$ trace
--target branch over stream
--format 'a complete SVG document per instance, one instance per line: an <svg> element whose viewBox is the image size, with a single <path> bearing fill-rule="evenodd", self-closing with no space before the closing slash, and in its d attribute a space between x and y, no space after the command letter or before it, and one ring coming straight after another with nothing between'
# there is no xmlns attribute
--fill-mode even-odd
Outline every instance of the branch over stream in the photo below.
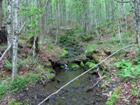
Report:
<svg viewBox="0 0 140 105"><path fill-rule="evenodd" d="M1 62L6 53L10 50L11 46L12 45L9 45L0 58L0 60Z"/></svg>
<svg viewBox="0 0 140 105"><path fill-rule="evenodd" d="M104 59L99 63L97 64L93 67L82 73L67 83L61 87L56 91L51 94L39 103L38 105L41 105L51 97L57 94L58 93L67 86L73 82L78 79L82 76L86 74L93 69L97 67L104 62L116 54L122 50L124 50L130 47L134 46L134 44L132 44L127 46L126 46L120 49L119 49Z"/></svg>

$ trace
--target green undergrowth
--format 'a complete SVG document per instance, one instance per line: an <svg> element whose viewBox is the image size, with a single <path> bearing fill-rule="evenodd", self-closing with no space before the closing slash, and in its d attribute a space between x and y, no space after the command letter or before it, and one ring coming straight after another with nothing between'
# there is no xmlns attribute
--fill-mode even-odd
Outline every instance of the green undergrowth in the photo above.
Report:
<svg viewBox="0 0 140 105"><path fill-rule="evenodd" d="M8 92L15 92L20 90L24 88L28 85L31 84L36 83L36 80L37 82L40 77L40 75L32 73L28 73L28 74L20 76L18 75L15 80L12 81L11 78L9 78L0 82L0 96L1 96L7 93Z"/></svg>
<svg viewBox="0 0 140 105"><path fill-rule="evenodd" d="M88 54L93 52L97 47L97 45L95 44L88 44L85 48L85 54Z"/></svg>
<svg viewBox="0 0 140 105"><path fill-rule="evenodd" d="M137 57L134 61L134 62L128 60L124 60L124 59L115 63L115 65L118 69L117 74L120 78L135 78L133 79L140 77L140 57Z"/></svg>
<svg viewBox="0 0 140 105"><path fill-rule="evenodd" d="M70 70L79 70L80 68L80 66L79 65L74 63L71 63L67 66L69 66Z"/></svg>
<svg viewBox="0 0 140 105"><path fill-rule="evenodd" d="M119 87L115 88L113 92L109 98L108 99L105 105L114 105L117 100L117 99L119 96L121 89L122 88Z"/></svg>
<svg viewBox="0 0 140 105"><path fill-rule="evenodd" d="M9 100L7 105L23 105L23 104L19 102L14 99L10 99L12 100Z"/></svg>
<svg viewBox="0 0 140 105"><path fill-rule="evenodd" d="M19 69L23 67L29 67L30 65L34 65L38 64L38 59L36 58L31 57L33 56L29 56L26 58L19 58L17 64L17 68ZM12 65L11 61L7 59L7 60L4 61L4 68L7 70L11 70L12 69Z"/></svg>

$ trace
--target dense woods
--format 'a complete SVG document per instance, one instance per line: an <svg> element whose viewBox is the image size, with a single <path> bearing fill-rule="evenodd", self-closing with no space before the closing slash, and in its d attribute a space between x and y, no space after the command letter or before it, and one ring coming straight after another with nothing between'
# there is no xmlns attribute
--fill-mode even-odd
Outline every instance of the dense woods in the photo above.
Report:
<svg viewBox="0 0 140 105"><path fill-rule="evenodd" d="M138 105L140 102L139 98L140 94L139 88L140 66L140 0L66 0L0 0L0 105L98 105Z"/></svg>

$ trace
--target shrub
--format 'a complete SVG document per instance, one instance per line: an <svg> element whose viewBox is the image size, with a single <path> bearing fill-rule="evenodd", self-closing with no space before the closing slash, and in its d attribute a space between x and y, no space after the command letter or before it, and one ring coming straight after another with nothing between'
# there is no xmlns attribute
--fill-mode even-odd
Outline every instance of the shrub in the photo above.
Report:
<svg viewBox="0 0 140 105"><path fill-rule="evenodd" d="M6 80L1 83L0 84L0 95L4 95L6 92L11 91L18 91L24 88L30 83L34 83L39 79L39 75L37 74L29 73L29 74L21 76L17 76L17 77L14 81L10 81L9 79Z"/></svg>
<svg viewBox="0 0 140 105"><path fill-rule="evenodd" d="M6 69L11 70L12 68L12 64L9 60L5 60L4 65L4 66Z"/></svg>
<svg viewBox="0 0 140 105"><path fill-rule="evenodd" d="M2 83L0 85L0 95L2 95L6 93L8 89L8 86Z"/></svg>
<svg viewBox="0 0 140 105"><path fill-rule="evenodd" d="M123 61L120 61L116 63L115 64L115 65L119 70L117 74L119 77L124 78L135 78L139 76L140 76L140 68L139 70L140 66L139 64L135 65L132 65L132 63L126 60L121 60Z"/></svg>

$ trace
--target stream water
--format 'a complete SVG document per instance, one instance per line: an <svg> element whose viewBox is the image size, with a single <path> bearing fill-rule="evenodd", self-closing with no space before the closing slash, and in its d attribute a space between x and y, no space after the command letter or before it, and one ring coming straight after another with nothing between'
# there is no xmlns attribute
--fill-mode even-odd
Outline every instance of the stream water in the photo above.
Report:
<svg viewBox="0 0 140 105"><path fill-rule="evenodd" d="M93 90L87 91L87 90L96 83L98 76L99 75L93 74L89 74L85 75L71 84L67 87L61 91L56 95L55 95L45 102L43 105L105 105L105 103L107 99L107 97L102 95L102 91L101 91L100 87L97 86L92 89ZM83 70L72 71L68 70L66 71L61 71L56 77L54 81L51 81L44 85L40 84L39 83L34 86L30 87L27 89L23 90L23 91L18 93L18 96L16 96L17 100L21 101L25 104L23 105L36 105L46 97L58 89L66 83L77 76L83 72Z"/></svg>

